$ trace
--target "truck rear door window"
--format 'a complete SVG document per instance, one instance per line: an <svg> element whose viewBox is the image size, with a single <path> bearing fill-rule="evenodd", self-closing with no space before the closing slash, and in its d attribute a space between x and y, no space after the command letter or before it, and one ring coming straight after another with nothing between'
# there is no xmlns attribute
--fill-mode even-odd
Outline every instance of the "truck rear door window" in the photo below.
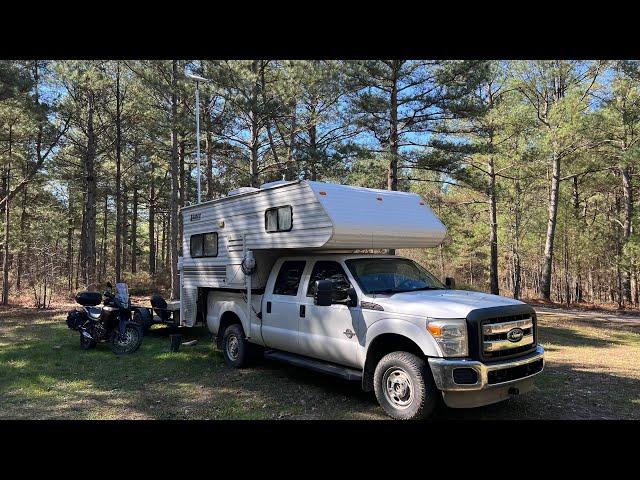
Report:
<svg viewBox="0 0 640 480"><path fill-rule="evenodd" d="M278 274L274 287L273 294L280 295L285 295L296 296L300 282L306 263L305 261L284 261Z"/></svg>
<svg viewBox="0 0 640 480"><path fill-rule="evenodd" d="M333 285L332 297L334 302L338 302L343 301L348 298L348 290L351 286L350 282L343 268L338 262L332 261L317 261L314 266L310 278L307 292L307 296L314 296L316 288L315 282L319 280L330 280Z"/></svg>
<svg viewBox="0 0 640 480"><path fill-rule="evenodd" d="M210 232L208 233L191 235L190 240L190 254L191 258L212 257L216 257L218 254L218 236L216 232Z"/></svg>
<svg viewBox="0 0 640 480"><path fill-rule="evenodd" d="M265 230L269 233L290 231L292 228L292 207L289 205L285 206L270 208L265 211Z"/></svg>

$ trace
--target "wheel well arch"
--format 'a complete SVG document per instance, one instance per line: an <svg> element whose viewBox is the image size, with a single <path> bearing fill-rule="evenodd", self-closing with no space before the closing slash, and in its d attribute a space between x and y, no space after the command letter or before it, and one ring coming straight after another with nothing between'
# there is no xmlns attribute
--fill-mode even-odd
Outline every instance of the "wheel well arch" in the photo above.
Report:
<svg viewBox="0 0 640 480"><path fill-rule="evenodd" d="M225 331L230 325L237 324L244 330L242 326L242 323L239 317L235 312L231 311L225 311L220 317L220 322L217 335L216 336L216 344L218 348L221 348L222 341L222 337Z"/></svg>
<svg viewBox="0 0 640 480"><path fill-rule="evenodd" d="M367 350L365 363L363 371L362 384L363 391L373 391L373 380L375 369L380 359L389 353L396 351L403 351L408 352L420 357L424 356L422 349L412 340L404 335L393 333L385 333L379 335L372 340Z"/></svg>

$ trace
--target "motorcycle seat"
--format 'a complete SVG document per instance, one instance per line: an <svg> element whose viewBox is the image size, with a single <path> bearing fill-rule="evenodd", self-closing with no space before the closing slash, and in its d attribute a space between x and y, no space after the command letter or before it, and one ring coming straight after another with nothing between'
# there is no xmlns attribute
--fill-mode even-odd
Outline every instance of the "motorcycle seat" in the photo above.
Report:
<svg viewBox="0 0 640 480"><path fill-rule="evenodd" d="M85 307L87 312L87 313L91 318L96 320L100 318L102 310L100 307L95 307L87 306L89 307Z"/></svg>

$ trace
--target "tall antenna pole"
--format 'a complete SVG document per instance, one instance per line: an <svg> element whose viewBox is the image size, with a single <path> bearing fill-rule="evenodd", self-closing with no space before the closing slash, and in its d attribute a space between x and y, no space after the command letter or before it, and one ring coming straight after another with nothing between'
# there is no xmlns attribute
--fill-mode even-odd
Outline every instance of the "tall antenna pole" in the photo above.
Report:
<svg viewBox="0 0 640 480"><path fill-rule="evenodd" d="M189 73L185 73L186 77L196 81L196 94L195 98L196 104L195 108L196 124L196 146L197 168L197 204L201 203L201 168L200 145L200 112L199 89L199 82L208 82L211 80Z"/></svg>
<svg viewBox="0 0 640 480"><path fill-rule="evenodd" d="M199 89L199 83L200 82L196 81L196 106L195 110L196 118L196 145L197 167L197 204L201 203L201 167L200 144L200 112Z"/></svg>

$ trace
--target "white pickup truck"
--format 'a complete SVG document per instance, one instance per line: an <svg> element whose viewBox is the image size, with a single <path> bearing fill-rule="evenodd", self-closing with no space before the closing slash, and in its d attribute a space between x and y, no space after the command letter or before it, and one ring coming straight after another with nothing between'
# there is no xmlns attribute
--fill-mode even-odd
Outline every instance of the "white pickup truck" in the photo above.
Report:
<svg viewBox="0 0 640 480"><path fill-rule="evenodd" d="M229 366L244 367L253 351L260 350L267 357L361 381L365 391L373 390L385 411L394 418L405 419L429 416L440 398L450 407L472 407L499 401L532 388L532 377L543 370L543 350L537 343L535 310L522 302L498 296L457 290L445 285L413 261L394 255L364 254L392 249L418 249L438 247L446 236L446 227L418 194L302 180L272 182L259 188L241 187L225 197L183 208L183 256L179 262L180 280L179 322L181 326L192 327L199 318L215 334Z"/></svg>
<svg viewBox="0 0 640 480"><path fill-rule="evenodd" d="M255 351L270 358L359 381L365 391L374 391L378 401L387 414L396 419L428 418L441 398L448 407L475 407L500 401L531 390L534 376L542 371L544 350L537 342L536 314L532 307L522 302L500 296L454 289L444 285L416 262L399 256L344 253L282 256L275 261L262 291L252 294L252 321L246 322L246 294L241 291L212 290L206 296L206 322L224 356L226 363L233 367L246 367Z"/></svg>

